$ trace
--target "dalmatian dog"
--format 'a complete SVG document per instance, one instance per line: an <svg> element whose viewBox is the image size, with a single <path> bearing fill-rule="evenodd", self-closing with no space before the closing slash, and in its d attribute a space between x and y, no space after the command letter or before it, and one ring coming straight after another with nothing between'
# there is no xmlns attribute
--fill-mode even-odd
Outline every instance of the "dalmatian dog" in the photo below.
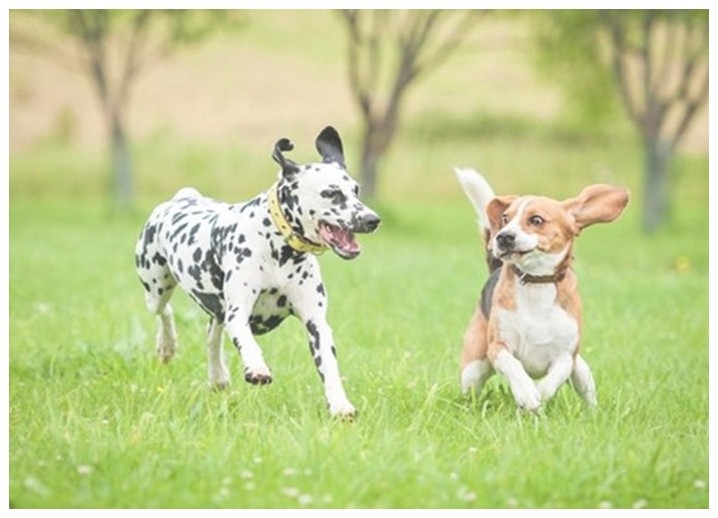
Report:
<svg viewBox="0 0 718 518"><path fill-rule="evenodd" d="M272 157L281 167L277 182L268 190L246 202L234 204L224 203L205 197L193 188L183 188L170 200L156 207L143 228L135 249L136 267L144 289L147 308L156 316L158 324L156 340L157 352L164 363L173 358L177 345L177 334L169 301L177 284L211 317L207 342L210 384L216 388L225 388L231 380L222 349L222 332L226 331L243 360L245 382L261 385L270 384L273 378L254 337L275 329L289 314L300 318L307 330L310 350L324 388L331 416L352 417L357 412L346 396L339 372L332 330L327 322L327 296L316 256L328 248L345 260L355 258L361 251L354 234L374 232L381 219L359 199L359 186L346 171L342 142L336 130L329 125L316 137L316 146L323 162L299 165L282 154L294 148L286 137L276 142Z"/></svg>

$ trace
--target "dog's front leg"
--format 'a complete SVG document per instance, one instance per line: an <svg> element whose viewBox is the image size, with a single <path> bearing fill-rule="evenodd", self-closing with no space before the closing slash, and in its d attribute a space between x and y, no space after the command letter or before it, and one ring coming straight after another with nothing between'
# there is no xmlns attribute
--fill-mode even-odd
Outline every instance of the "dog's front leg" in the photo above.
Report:
<svg viewBox="0 0 718 518"><path fill-rule="evenodd" d="M356 416L356 410L346 396L338 367L335 344L332 331L326 319L327 307L327 301L320 275L317 270L309 277L318 284L308 289L306 283L301 286L297 285L290 291L290 298L294 309L299 317L304 323L307 330L310 350L319 375L324 385L325 394L331 415L338 417L352 417Z"/></svg>
<svg viewBox="0 0 718 518"><path fill-rule="evenodd" d="M545 401L553 397L556 392L568 379L573 369L574 361L571 354L567 353L558 356L551 364L545 376L539 380L536 384L542 400Z"/></svg>
<svg viewBox="0 0 718 518"><path fill-rule="evenodd" d="M503 343L499 342L493 342L489 344L488 353L489 358L496 371L505 376L509 383L510 388L516 402L520 407L530 411L535 411L539 408L541 401L539 392L534 382L526 372L520 361L515 357L511 353Z"/></svg>
<svg viewBox="0 0 718 518"><path fill-rule="evenodd" d="M225 325L227 332L240 355L244 364L244 377L246 382L253 384L265 385L272 382L272 378L271 373L263 358L262 352L251 331L249 320L249 312L237 310L233 319Z"/></svg>
<svg viewBox="0 0 718 518"><path fill-rule="evenodd" d="M325 395L329 406L329 410L332 416L343 417L354 417L357 412L346 396L341 379L336 356L336 351L332 331L326 320L325 315L318 312L304 320L309 338L309 345L317 371L324 384Z"/></svg>
<svg viewBox="0 0 718 518"><path fill-rule="evenodd" d="M244 378L247 383L263 385L273 382L270 370L264 361L262 352L252 333L249 321L259 288L251 285L243 289L238 289L236 285L225 285L225 297L227 304L224 326L232 342L237 349L244 364Z"/></svg>

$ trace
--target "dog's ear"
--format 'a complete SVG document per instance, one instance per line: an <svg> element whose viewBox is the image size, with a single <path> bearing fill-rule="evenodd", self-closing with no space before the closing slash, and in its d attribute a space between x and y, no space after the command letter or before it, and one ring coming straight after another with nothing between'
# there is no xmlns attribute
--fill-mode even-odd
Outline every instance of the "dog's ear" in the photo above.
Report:
<svg viewBox="0 0 718 518"><path fill-rule="evenodd" d="M501 220L503 214L506 210L519 196L510 195L508 196L501 196L491 199L487 205L485 210L490 229L491 235L495 235L502 226Z"/></svg>
<svg viewBox="0 0 718 518"><path fill-rule="evenodd" d="M629 193L628 189L602 184L595 184L585 188L577 197L568 199L563 202L565 208L574 218L579 231L594 223L611 222L621 215L629 200Z"/></svg>
<svg viewBox="0 0 718 518"><path fill-rule="evenodd" d="M291 151L294 147L292 142L287 138L280 138L275 144L272 157L282 168L282 175L286 177L297 173L299 169L296 163L291 160L284 157L283 152L286 151Z"/></svg>
<svg viewBox="0 0 718 518"><path fill-rule="evenodd" d="M316 142L316 148L325 163L337 162L342 168L346 168L344 159L342 142L337 131L331 126L326 126L317 137Z"/></svg>

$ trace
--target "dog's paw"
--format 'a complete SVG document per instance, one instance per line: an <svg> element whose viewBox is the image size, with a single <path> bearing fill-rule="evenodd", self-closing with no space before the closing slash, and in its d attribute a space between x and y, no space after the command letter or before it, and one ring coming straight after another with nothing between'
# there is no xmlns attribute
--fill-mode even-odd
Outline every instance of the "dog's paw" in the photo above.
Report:
<svg viewBox="0 0 718 518"><path fill-rule="evenodd" d="M345 401L340 404L335 404L329 406L330 415L334 418L340 419L341 420L352 421L356 419L358 415L358 412L355 408L349 401Z"/></svg>
<svg viewBox="0 0 718 518"><path fill-rule="evenodd" d="M177 341L164 336L165 335L158 335L156 342L156 352L162 364L166 364L170 362L174 356L177 348Z"/></svg>
<svg viewBox="0 0 718 518"><path fill-rule="evenodd" d="M265 368L259 368L255 369L245 368L244 375L245 381L251 384L258 385L266 385L272 383L272 377L270 372Z"/></svg>
<svg viewBox="0 0 718 518"><path fill-rule="evenodd" d="M556 394L557 388L552 384L543 380L541 380L536 384L539 395L542 402L548 401L550 399Z"/></svg>
<svg viewBox="0 0 718 518"><path fill-rule="evenodd" d="M537 411L541 404L541 396L539 391L533 383L527 383L517 387L512 386L512 391L516 404L523 409L534 412Z"/></svg>

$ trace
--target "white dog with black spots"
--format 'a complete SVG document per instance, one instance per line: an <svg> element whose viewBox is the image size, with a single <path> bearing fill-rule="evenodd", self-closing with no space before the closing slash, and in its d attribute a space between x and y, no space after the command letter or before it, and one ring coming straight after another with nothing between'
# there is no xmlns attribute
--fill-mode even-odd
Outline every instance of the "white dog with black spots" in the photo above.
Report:
<svg viewBox="0 0 718 518"><path fill-rule="evenodd" d="M327 322L327 298L316 255L329 248L344 259L352 259L361 252L354 234L372 232L379 226L380 217L359 200L359 186L346 171L341 139L335 129L328 125L317 137L316 146L323 162L300 165L284 157L283 153L294 148L287 138L277 141L272 155L281 167L277 182L267 191L244 203L228 204L205 197L193 188L183 188L170 200L156 207L142 230L135 249L136 267L145 292L146 306L158 319L157 352L164 363L173 358L177 345L177 334L169 301L177 283L211 318L208 333L209 378L212 387L225 388L231 377L222 352L222 330L226 331L243 359L245 381L261 385L271 383L272 376L254 336L271 331L290 314L300 318L308 332L310 349L319 375L323 382L330 413L334 416L353 417L357 412L345 394L338 366L332 330Z"/></svg>

